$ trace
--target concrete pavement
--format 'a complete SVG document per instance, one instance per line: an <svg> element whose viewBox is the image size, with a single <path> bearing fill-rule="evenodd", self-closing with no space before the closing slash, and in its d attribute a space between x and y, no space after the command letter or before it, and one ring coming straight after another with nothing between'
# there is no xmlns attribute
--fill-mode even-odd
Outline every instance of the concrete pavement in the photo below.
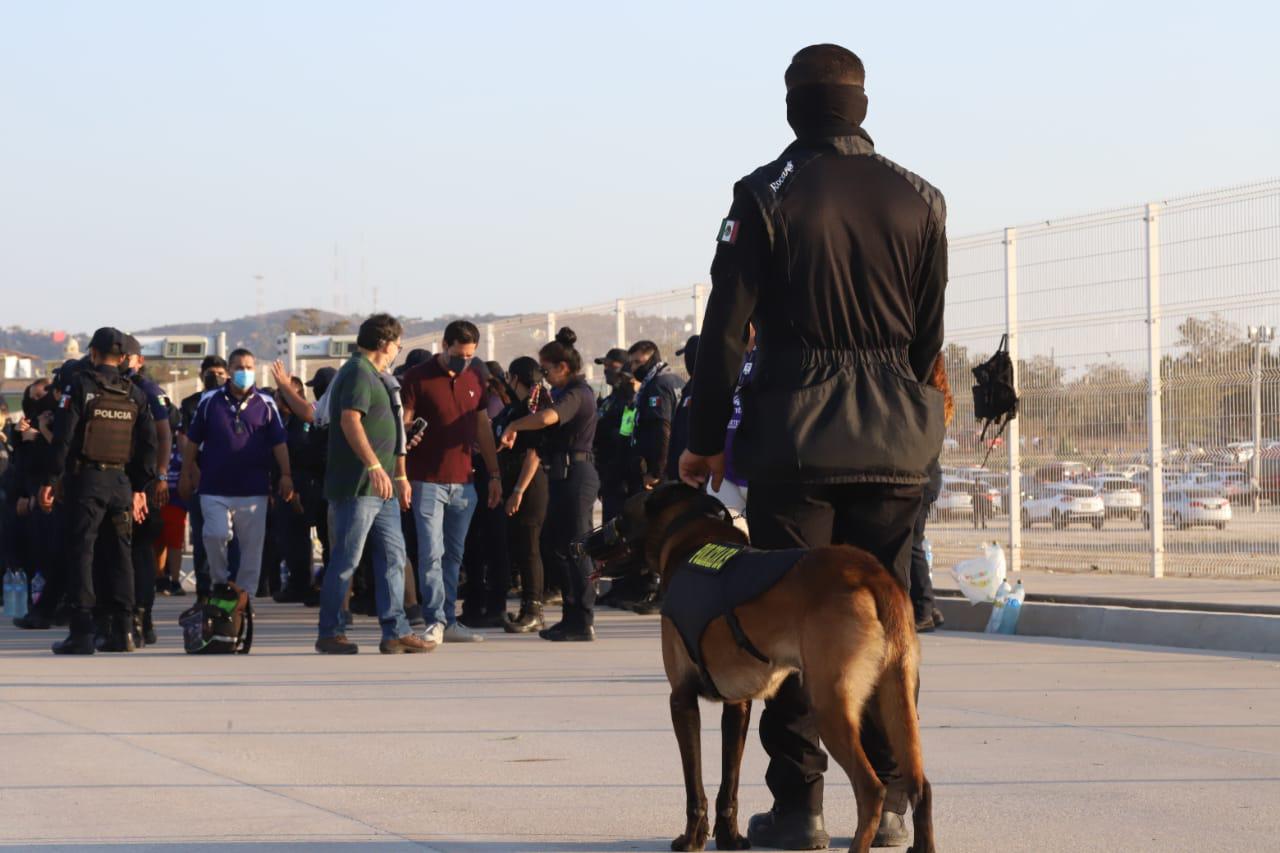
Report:
<svg viewBox="0 0 1280 853"><path fill-rule="evenodd" d="M257 644L249 657L192 658L181 654L175 618L186 598L160 605L162 646L133 655L59 659L46 652L56 633L0 628L0 844L36 850L254 851L663 851L682 826L683 792L658 651L656 619L606 611L596 644L554 646L531 638L494 634L482 645L445 647L430 656L379 656L374 621L362 618L351 636L363 644L361 655L339 659L312 654L315 610L263 605ZM940 851L1275 850L1275 803L1280 800L1280 657L1213 654L942 632L924 637L922 715L928 768L935 790ZM768 806L764 755L753 732L746 754L741 810L745 817ZM828 774L827 826L844 845L855 821L852 795L844 779ZM712 798L718 762L718 710L704 705L704 758Z"/></svg>

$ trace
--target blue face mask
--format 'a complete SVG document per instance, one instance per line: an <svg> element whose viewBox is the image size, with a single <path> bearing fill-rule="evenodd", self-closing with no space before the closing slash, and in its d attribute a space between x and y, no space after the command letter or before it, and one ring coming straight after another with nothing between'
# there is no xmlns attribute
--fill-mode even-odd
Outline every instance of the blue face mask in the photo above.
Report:
<svg viewBox="0 0 1280 853"><path fill-rule="evenodd" d="M237 387L243 390L249 390L254 384L255 378L253 370L236 370L232 376L232 380Z"/></svg>

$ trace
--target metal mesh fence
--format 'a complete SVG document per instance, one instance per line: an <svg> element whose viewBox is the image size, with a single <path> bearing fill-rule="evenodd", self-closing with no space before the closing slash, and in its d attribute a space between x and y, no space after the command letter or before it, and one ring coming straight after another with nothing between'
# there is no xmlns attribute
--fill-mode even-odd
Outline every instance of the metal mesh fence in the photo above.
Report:
<svg viewBox="0 0 1280 853"><path fill-rule="evenodd" d="M984 539L1005 542L1015 566L1040 569L1215 576L1280 575L1280 355L1272 333L1280 321L1280 180L951 240L944 358L957 409L943 449L944 489L928 529L940 566L972 555ZM516 355L533 355L561 326L571 326L587 362L614 347L650 338L683 376L684 364L674 353L700 325L706 290L698 286L493 323L480 350L506 365ZM984 439L973 412L971 368L989 357L1005 332L1010 334L1021 398L1020 416L1008 433Z"/></svg>

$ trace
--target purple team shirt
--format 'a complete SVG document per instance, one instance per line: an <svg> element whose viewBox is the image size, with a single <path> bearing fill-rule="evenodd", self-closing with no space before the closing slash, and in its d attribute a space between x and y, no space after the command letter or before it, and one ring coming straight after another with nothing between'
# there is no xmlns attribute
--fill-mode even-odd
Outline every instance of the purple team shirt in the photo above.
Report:
<svg viewBox="0 0 1280 853"><path fill-rule="evenodd" d="M198 490L200 494L228 497L248 497L269 495L274 447L287 443L286 432L274 401L254 390L243 400L237 402L225 387L205 393L199 402L195 416L187 429L187 439L198 444L201 475Z"/></svg>

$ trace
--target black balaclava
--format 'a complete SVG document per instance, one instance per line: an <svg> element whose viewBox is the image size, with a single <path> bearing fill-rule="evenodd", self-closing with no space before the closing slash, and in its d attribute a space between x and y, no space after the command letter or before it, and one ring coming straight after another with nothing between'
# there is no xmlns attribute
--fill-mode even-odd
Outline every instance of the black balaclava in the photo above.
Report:
<svg viewBox="0 0 1280 853"><path fill-rule="evenodd" d="M867 96L862 85L844 84L808 84L794 87L787 92L787 119L798 138L823 138L854 135L861 125L867 114Z"/></svg>

